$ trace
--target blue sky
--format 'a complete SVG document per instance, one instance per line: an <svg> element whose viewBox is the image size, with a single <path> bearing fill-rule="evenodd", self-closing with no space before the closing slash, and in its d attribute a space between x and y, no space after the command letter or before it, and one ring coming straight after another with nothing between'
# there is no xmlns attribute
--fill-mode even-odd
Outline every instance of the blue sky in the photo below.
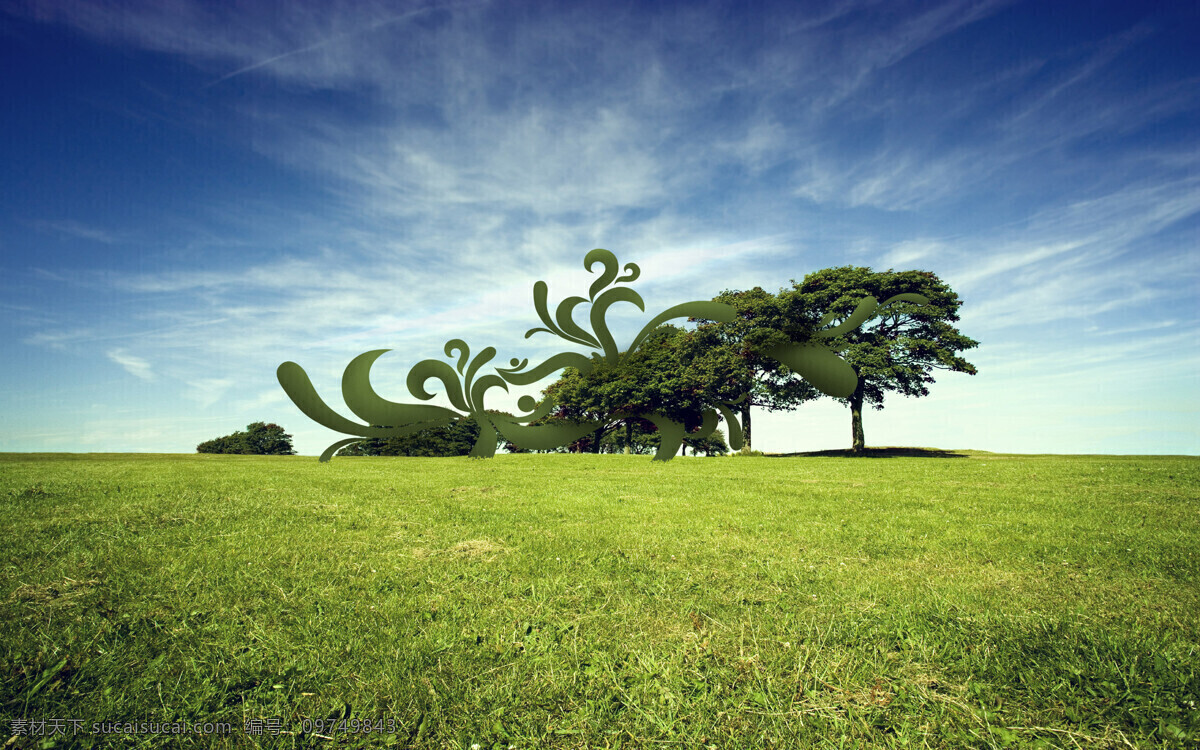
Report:
<svg viewBox="0 0 1200 750"><path fill-rule="evenodd" d="M197 443L261 420L283 424L307 455L342 437L309 421L286 399L274 377L279 362L295 360L337 409L342 368L363 350L391 348L372 371L380 394L404 402L406 369L455 338L533 361L563 348L550 336L521 337L536 321L530 289L546 278L553 302L590 286L581 258L597 246L643 268L636 287L652 312L728 289L779 289L809 272L845 264L934 271L963 297L961 331L983 343L968 354L979 375L941 374L926 399L893 398L864 417L868 444L1058 453L1200 453L1200 349L1197 345L1200 205L1200 11L1194 3L1067 2L573 3L87 2L17 0L0 14L0 451L192 452ZM772 452L846 447L851 436L847 409L828 398L786 414L755 413L755 447ZM612 316L625 340L649 317L617 307ZM516 392L488 404L515 410Z"/></svg>

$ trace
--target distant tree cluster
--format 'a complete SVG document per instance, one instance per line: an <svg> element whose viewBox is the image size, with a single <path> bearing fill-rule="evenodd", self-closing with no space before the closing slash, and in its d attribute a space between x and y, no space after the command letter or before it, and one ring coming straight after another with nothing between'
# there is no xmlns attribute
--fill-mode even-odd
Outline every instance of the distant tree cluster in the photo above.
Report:
<svg viewBox="0 0 1200 750"><path fill-rule="evenodd" d="M284 428L274 423L254 422L247 426L246 430L237 432L201 443L197 447L197 453L226 454L281 455L292 455L296 453L292 444L292 436L284 432Z"/></svg>

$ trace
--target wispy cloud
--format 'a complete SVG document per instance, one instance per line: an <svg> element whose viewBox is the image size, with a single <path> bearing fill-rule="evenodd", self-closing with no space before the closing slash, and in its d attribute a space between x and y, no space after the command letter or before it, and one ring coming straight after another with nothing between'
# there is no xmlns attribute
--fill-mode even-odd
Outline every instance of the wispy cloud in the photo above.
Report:
<svg viewBox="0 0 1200 750"><path fill-rule="evenodd" d="M312 52L339 43L352 42L353 37L360 36L378 29L436 11L444 12L469 5L464 3L440 6L433 4L365 23L361 26L337 33L303 46L273 55L265 59L241 67L223 75L208 85L216 85L237 77L278 63L294 56Z"/></svg>
<svg viewBox="0 0 1200 750"><path fill-rule="evenodd" d="M186 383L190 391L187 396L196 401L203 407L209 407L218 402L235 383L232 379L224 378L204 378L190 381Z"/></svg>
<svg viewBox="0 0 1200 750"><path fill-rule="evenodd" d="M954 2L935 4L916 12L898 5L890 8L885 5L858 4L859 8L870 11L871 21L858 27L859 33L849 35L852 44L843 46L845 58L838 60L844 73L840 80L835 78L831 103L846 99L858 91L871 76L894 65L937 40L996 12L1005 6L1012 4L1012 0L989 0L984 2L964 3ZM826 34L826 29L818 27L814 31Z"/></svg>
<svg viewBox="0 0 1200 750"><path fill-rule="evenodd" d="M992 368L1018 351L1039 362L1071 345L1075 367L1097 379L1116 364L1102 349L1142 361L1126 340L1141 335L1183 336L1200 323L1184 302L1197 296L1197 266L1188 229L1200 209L1200 147L1178 134L1197 112L1196 71L1178 76L1136 66L1154 53L1163 31L1153 18L1126 28L1072 28L1063 41L1016 33L1032 6L1006 2L766 4L749 14L732 5L559 4L532 11L516 3L214 4L190 0L111 4L23 1L8 11L30 21L66 26L104 45L161 53L194 68L155 100L167 111L154 127L170 128L187 113L187 142L236 166L232 176L191 202L140 224L51 210L24 227L80 250L72 263L23 261L29 292L9 281L5 304L23 312L13 343L58 356L104 356L194 410L228 410L240 419L260 410L288 409L272 378L279 361L302 358L322 388L335 387L347 357L367 348L398 348L380 367L381 386L402 390L398 373L454 336L524 357L547 351L555 343L521 334L536 323L529 286L546 278L554 295L581 293L590 281L579 265L586 250L604 246L643 268L637 287L653 308L712 295L726 288L775 287L821 268L849 263L934 270L964 297L962 328L984 342L977 355ZM980 375L981 389L1011 387L1014 380ZM619 326L636 325L634 310L614 311ZM292 201L294 184L318 197Z"/></svg>
<svg viewBox="0 0 1200 750"><path fill-rule="evenodd" d="M125 349L114 349L106 352L108 358L122 367L130 374L145 381L151 381L155 379L150 363L142 358L128 354Z"/></svg>
<svg viewBox="0 0 1200 750"><path fill-rule="evenodd" d="M87 225L77 221L71 220L47 221L40 220L32 222L35 227L42 230L65 236L87 240L107 245L111 245L120 241L121 237L118 233L102 228Z"/></svg>

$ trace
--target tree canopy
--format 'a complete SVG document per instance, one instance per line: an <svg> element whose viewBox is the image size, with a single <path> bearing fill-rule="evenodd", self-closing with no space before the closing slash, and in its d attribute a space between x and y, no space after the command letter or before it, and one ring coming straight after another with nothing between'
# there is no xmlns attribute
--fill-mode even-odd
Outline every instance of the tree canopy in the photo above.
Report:
<svg viewBox="0 0 1200 750"><path fill-rule="evenodd" d="M881 302L901 293L917 293L927 298L928 304L920 306L904 302L896 303L880 309L874 317L856 329L830 340L831 344L858 375L858 386L848 399L838 399L851 406L852 450L861 450L866 446L861 414L864 402L882 410L887 391L915 397L928 396L934 369L975 374L976 367L957 353L976 347L978 342L963 335L953 324L959 320L960 298L948 285L931 272L914 270L877 272L865 267L844 266L807 274L801 282L792 281L793 289L783 293L799 308L846 318L864 297L871 296ZM811 322L806 318L783 328L797 342L811 336Z"/></svg>
<svg viewBox="0 0 1200 750"><path fill-rule="evenodd" d="M246 426L246 431L241 431L200 443L197 447L197 453L230 454L279 455L292 455L296 452L293 448L291 435L284 432L284 428L274 423L254 422Z"/></svg>
<svg viewBox="0 0 1200 750"><path fill-rule="evenodd" d="M743 391L741 366L728 349L718 347L711 331L690 331L665 324L655 330L617 368L605 361L597 361L591 372L582 375L577 368L566 368L560 378L545 389L542 395L554 397L556 406L550 417L578 422L604 420L594 433L573 444L575 450L602 452L606 436L620 425L625 425L625 437L619 442L633 451L638 444L634 430L648 431L637 415L658 414L684 425L685 435L701 428L704 410L718 403L736 400Z"/></svg>
<svg viewBox="0 0 1200 750"><path fill-rule="evenodd" d="M741 403L741 427L744 449L751 450L752 430L751 407L765 407L768 411L789 410L806 401L818 398L823 394L807 382L794 376L788 367L762 352L772 346L792 341L785 329L797 331L816 328L821 312L808 309L790 292L783 290L777 295L756 287L747 291L726 290L712 300L733 306L738 315L733 321L720 323L704 321L695 334L713 350L720 350L720 356L736 362L736 379L745 398Z"/></svg>

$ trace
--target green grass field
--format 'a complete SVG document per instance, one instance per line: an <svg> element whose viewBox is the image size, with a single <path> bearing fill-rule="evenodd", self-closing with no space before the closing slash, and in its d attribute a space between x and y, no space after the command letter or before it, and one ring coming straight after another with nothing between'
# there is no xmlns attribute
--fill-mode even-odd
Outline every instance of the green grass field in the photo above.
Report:
<svg viewBox="0 0 1200 750"><path fill-rule="evenodd" d="M430 748L721 747L1195 747L1200 730L1200 457L1031 456L909 452L916 455L689 458L658 464L643 456L513 455L490 460L381 458L337 459L193 455L0 455L0 729L13 747L413 747ZM176 735L87 735L94 721L229 722L230 733ZM16 720L81 720L52 742Z"/></svg>

